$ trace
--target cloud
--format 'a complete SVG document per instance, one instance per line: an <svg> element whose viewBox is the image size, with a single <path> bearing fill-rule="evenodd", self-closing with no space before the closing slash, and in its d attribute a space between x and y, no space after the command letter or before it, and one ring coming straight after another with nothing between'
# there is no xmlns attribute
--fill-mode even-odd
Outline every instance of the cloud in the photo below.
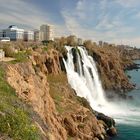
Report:
<svg viewBox="0 0 140 140"><path fill-rule="evenodd" d="M71 34L74 34L78 36L82 37L86 39L91 39L95 41L103 40L104 41L112 42L120 44L120 42L123 42L127 44L131 44L136 45L140 44L139 37L139 36L134 37L136 29L136 27L135 26L127 25L128 20L125 20L127 15L133 14L134 10L131 9L126 11L122 8L119 6L118 12L114 14L115 13L111 13L114 9L116 5L116 2L122 5L125 3L122 3L127 1L122 0L123 2L116 0L112 1L108 0L95 1L91 0L78 0L77 5L72 10L67 8L62 10L61 12L65 22L66 26ZM128 0L129 4L131 5L132 0ZM135 6L136 2L139 2L135 0L133 6ZM129 6L127 3L127 7Z"/></svg>
<svg viewBox="0 0 140 140"><path fill-rule="evenodd" d="M54 28L55 36L61 36L66 35L68 34L68 30L67 30L65 25L60 25L58 24L53 22L50 15L47 12L46 13L44 9L40 10L36 5L25 0L0 0L0 19L1 29L4 28L8 28L6 27L10 25L8 24L15 24L20 26L18 27L29 29L39 29L40 25L43 24L50 24L54 25Z"/></svg>
<svg viewBox="0 0 140 140"><path fill-rule="evenodd" d="M140 1L138 0L115 0L116 3L126 8L133 8L138 6L139 4L140 6Z"/></svg>
<svg viewBox="0 0 140 140"><path fill-rule="evenodd" d="M44 15L33 5L32 5L29 3L22 0L11 0L13 1L5 0L0 0L0 23L2 24L7 23L7 24L11 23L24 25L28 27L28 26L34 28L40 27L39 26L40 24L48 22L52 22L51 21L50 19L46 19L45 15Z"/></svg>

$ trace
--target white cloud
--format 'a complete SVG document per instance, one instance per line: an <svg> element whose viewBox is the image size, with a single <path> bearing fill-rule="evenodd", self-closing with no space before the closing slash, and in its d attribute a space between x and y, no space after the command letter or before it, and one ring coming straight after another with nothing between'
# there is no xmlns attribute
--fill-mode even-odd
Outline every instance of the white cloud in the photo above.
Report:
<svg viewBox="0 0 140 140"><path fill-rule="evenodd" d="M133 8L138 6L139 4L140 6L140 1L138 0L115 0L115 2L126 8Z"/></svg>
<svg viewBox="0 0 140 140"><path fill-rule="evenodd" d="M40 24L48 22L51 22L51 20L47 18L46 20L46 16L39 11L39 9L38 9L33 5L32 5L29 3L22 0L11 0L13 1L7 0L0 0L0 21L1 25L3 23L8 23L8 24L12 22L12 23L24 25L34 28L38 28Z"/></svg>
<svg viewBox="0 0 140 140"><path fill-rule="evenodd" d="M42 10L38 8L38 7L33 4L29 3L28 1L22 0L0 0L0 22L1 26L0 28L5 28L11 24L17 24L21 26L19 27L24 27L30 29L39 29L40 25L43 24L50 24L54 25L54 28L55 36L61 36L66 35L69 33L64 25L59 25L53 22L52 21L50 16L48 13L44 12L44 9Z"/></svg>
<svg viewBox="0 0 140 140"><path fill-rule="evenodd" d="M125 20L121 14L123 14L124 11L118 11L118 14L114 15L110 15L107 10L108 10L109 6L111 6L117 2L115 1L120 2L119 0L114 1L110 3L109 4L109 0L102 0L97 2L89 0L80 0L77 2L77 6L71 10L67 9L63 9L62 14L62 15L64 18L66 26L71 33L84 38L87 39L91 39L95 41L101 40L105 41L112 42L120 44L120 42L123 42L125 44L137 45L138 46L140 44L139 37L133 37L133 34L135 30L135 27L131 26L127 26L125 22L124 23ZM91 23L98 20L98 23L95 25L87 27L87 26L84 25L88 25L89 21ZM95 13L98 8L99 13ZM130 5L131 0L128 0L128 1ZM135 0L134 0L134 2L138 2ZM120 3L123 4L125 3Z"/></svg>

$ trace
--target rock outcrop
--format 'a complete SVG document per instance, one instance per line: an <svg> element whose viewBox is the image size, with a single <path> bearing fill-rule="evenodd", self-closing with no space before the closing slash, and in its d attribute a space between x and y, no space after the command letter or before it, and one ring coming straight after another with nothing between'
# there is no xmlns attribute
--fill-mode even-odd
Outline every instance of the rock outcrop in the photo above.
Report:
<svg viewBox="0 0 140 140"><path fill-rule="evenodd" d="M55 109L55 105L49 93L49 85L46 78L46 74L45 76L41 71L37 73L35 71L32 66L32 63L30 62L22 64L9 65L7 68L7 79L10 85L15 89L16 89L16 93L17 93L19 97L25 100L30 104L31 104L34 109L40 116L44 121L48 127L49 129L49 134L48 132L48 128L47 130L43 130L42 128L43 133L46 134L46 137L49 137L53 140L53 139L64 140L66 139L66 132L61 123L62 119L58 116Z"/></svg>
<svg viewBox="0 0 140 140"><path fill-rule="evenodd" d="M48 139L53 140L65 140L69 139L76 140L104 140L108 135L107 131L110 130L110 126L106 122L106 121L102 119L97 117L95 112L91 110L90 106L86 102L86 107L83 100L76 96L75 93L68 84L66 75L61 71L58 52L54 50L51 50L47 53L37 52L33 52L33 54L30 58L28 62L13 64L7 64L7 80L10 85L15 89L18 96L32 106L35 111L37 112L44 122L46 126L45 128L42 128L40 124L37 124L41 131L46 136L46 140Z"/></svg>
<svg viewBox="0 0 140 140"><path fill-rule="evenodd" d="M105 90L111 90L119 92L124 92L128 90L130 90L134 88L133 84L129 82L129 79L125 73L125 69L135 64L133 62L131 59L126 59L122 58L122 54L118 48L114 47L110 47L98 48L96 47L88 50L90 54L94 59L96 62L102 83L103 86Z"/></svg>

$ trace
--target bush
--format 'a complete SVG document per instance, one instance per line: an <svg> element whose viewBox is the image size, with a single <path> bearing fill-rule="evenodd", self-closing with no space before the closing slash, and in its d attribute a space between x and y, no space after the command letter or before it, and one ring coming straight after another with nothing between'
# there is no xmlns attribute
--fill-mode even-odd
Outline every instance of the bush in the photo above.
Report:
<svg viewBox="0 0 140 140"><path fill-rule="evenodd" d="M24 103L16 96L15 91L6 81L5 79L5 75L4 71L0 66L0 132L2 135L6 135L14 140L38 140L42 139L40 137L39 131L36 126L33 122L33 117L31 109L33 109Z"/></svg>
<svg viewBox="0 0 140 140"><path fill-rule="evenodd" d="M14 55L14 48L9 45L7 45L3 47L3 51L5 52L5 56L8 57L13 57Z"/></svg>

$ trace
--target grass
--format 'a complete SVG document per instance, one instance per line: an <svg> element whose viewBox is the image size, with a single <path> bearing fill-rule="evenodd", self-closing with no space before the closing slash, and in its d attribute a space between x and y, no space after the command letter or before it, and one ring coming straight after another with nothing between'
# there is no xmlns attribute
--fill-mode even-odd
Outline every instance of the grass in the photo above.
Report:
<svg viewBox="0 0 140 140"><path fill-rule="evenodd" d="M7 82L6 83L4 70L1 66L0 68L0 133L3 133L1 134L6 135L14 140L40 140L40 134L35 124L34 126L33 120L31 116L31 112L30 108L26 105L16 96L15 91Z"/></svg>
<svg viewBox="0 0 140 140"><path fill-rule="evenodd" d="M92 110L89 104L86 99L76 96L71 92L73 92L71 88L72 87L68 87L67 77L65 73L62 73L57 75L51 74L50 73L47 77L48 83L49 81L50 93L51 97L53 98L56 106L56 108L58 112L59 113L64 115L66 113L74 111L77 108L75 108L77 104L81 104L80 105L85 107L91 110ZM70 99L70 104L69 102Z"/></svg>
<svg viewBox="0 0 140 140"><path fill-rule="evenodd" d="M16 59L12 61L10 62L14 64L16 63L27 62L28 60L29 54L30 56L30 51L28 50L26 51L21 51L17 53L16 53L12 56Z"/></svg>
<svg viewBox="0 0 140 140"><path fill-rule="evenodd" d="M61 90L61 85L65 85L65 82L66 84L67 79L66 75L62 73L62 74L57 75L51 74L50 73L47 77L49 83L50 89L50 94L52 98L53 98L56 106L56 110L61 114L65 111L65 107L63 106L64 96L62 89Z"/></svg>

